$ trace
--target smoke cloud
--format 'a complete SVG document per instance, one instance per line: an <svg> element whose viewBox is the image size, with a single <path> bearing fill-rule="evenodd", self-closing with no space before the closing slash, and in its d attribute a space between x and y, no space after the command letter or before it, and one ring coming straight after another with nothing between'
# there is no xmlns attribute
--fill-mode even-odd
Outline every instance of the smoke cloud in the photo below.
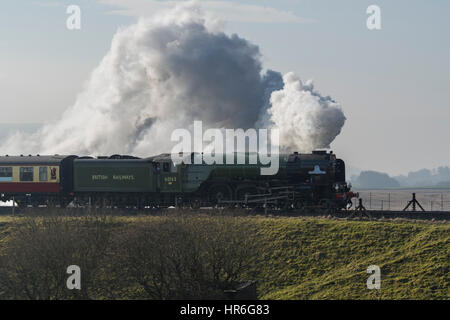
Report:
<svg viewBox="0 0 450 320"><path fill-rule="evenodd" d="M312 83L303 84L296 75L289 73L284 76L274 71L263 71L258 47L237 35L228 35L220 30L220 23L204 14L194 5L182 5L148 20L143 18L135 24L118 30L113 38L110 50L93 72L73 105L65 111L59 121L44 126L34 134L17 133L9 138L0 148L2 153L17 154L23 153L97 155L124 154L147 156L171 151L170 135L175 128L191 128L194 120L203 120L203 128L238 128L267 127L280 129L280 144L284 149L308 152L316 148L327 148L340 131L345 121L341 107L329 97L323 97L313 90Z"/></svg>
<svg viewBox="0 0 450 320"><path fill-rule="evenodd" d="M346 119L341 109L340 105L328 96L324 97L314 90L313 81L307 81L304 85L298 76L291 72L283 76L284 87L281 90L273 91L270 99L271 107L268 111L268 117L271 122L270 127L278 128L280 133L280 142L284 150L298 150L304 152L309 152L318 148L329 148L331 143L340 132Z"/></svg>

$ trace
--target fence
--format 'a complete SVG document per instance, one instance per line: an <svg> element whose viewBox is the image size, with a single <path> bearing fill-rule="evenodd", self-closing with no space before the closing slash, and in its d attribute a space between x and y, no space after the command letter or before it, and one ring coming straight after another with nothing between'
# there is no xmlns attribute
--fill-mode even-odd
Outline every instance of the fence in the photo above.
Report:
<svg viewBox="0 0 450 320"><path fill-rule="evenodd" d="M369 210L386 210L399 211L404 209L412 198L412 193L416 193L416 199L426 211L450 211L450 190L391 190L388 191L384 190L357 190L363 201L365 208ZM357 203L358 199L353 199L353 208ZM418 206L415 210L421 210ZM409 211L412 208L408 208Z"/></svg>

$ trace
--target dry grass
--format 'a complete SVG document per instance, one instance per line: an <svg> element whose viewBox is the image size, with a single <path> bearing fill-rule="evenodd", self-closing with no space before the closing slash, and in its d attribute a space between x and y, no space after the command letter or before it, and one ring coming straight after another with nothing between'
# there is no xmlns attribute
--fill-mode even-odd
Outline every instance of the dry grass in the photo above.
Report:
<svg viewBox="0 0 450 320"><path fill-rule="evenodd" d="M262 299L449 299L450 224L446 222L420 221L405 220L400 218L375 220L338 218L241 216L235 212L217 211L214 215L202 212L167 210L157 216L137 215L129 216L111 215L95 224L99 217L61 217L56 214L59 222L45 230L55 232L64 240L58 242L66 248L72 248L65 257L76 257L80 250L68 245L72 242L93 253L85 258L93 267L86 297L93 299L174 298L194 292L194 297L206 298L198 293L199 288L204 292L211 288L210 297L219 297L221 289L233 280L257 279L258 297ZM24 248L27 242L17 242L18 231L29 222L29 217L4 217L0 218L0 254L10 262L11 248ZM162 279L149 277L156 270L178 278L181 282L193 283L192 278L207 287L183 286L173 292L166 292L164 296L159 296L150 288L146 288L146 282L162 283ZM34 237L21 237L39 244L36 250L26 250L21 259L35 262L56 249L48 243L58 243L53 236L51 241L45 241L38 236L43 232L41 227L33 227L36 232ZM372 264L380 265L382 274L382 289L374 291L366 289L366 268ZM88 220L89 228L77 231L77 235L84 232L85 242L64 234L62 226ZM106 243L107 251L89 249L100 234ZM185 266L190 270L203 270L198 273L178 272L175 265ZM81 298L62 292L49 298ZM29 272L41 273L50 267L43 264ZM175 253L159 260L148 258L170 252ZM35 218L37 224L53 217ZM128 273L129 269L144 270L144 273ZM55 266L59 266L58 256L54 256ZM187 259L183 252L187 252L193 259ZM127 265L125 261L135 261Z"/></svg>

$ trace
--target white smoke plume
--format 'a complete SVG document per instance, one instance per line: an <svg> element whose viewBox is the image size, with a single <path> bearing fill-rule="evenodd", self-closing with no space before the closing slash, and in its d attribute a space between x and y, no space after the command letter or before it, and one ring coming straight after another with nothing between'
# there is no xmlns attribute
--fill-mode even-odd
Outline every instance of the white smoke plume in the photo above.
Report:
<svg viewBox="0 0 450 320"><path fill-rule="evenodd" d="M268 71L263 74L258 47L236 35L229 36L220 30L220 22L203 14L195 5L182 5L150 19L141 19L135 24L119 30L113 38L110 50L92 73L83 90L77 97L73 106L66 110L59 121L44 126L33 135L18 133L12 136L0 147L1 153L18 154L22 153L95 155L128 154L147 156L170 151L172 144L169 137L175 128L189 128L195 120L202 120L204 128L212 127L223 128L277 127L281 129L280 143L287 150L310 151L315 148L328 147L342 128L345 118L338 104L330 98L324 98L314 92L311 84L302 85L301 81L293 74L288 74L282 78L278 72Z"/></svg>
<svg viewBox="0 0 450 320"><path fill-rule="evenodd" d="M324 97L315 91L311 80L304 84L294 73L290 72L283 76L284 86L282 90L272 91L270 101L271 107L268 111L269 117L272 122L271 127L275 127L279 129L281 146L286 150L297 150L303 152L309 152L318 148L330 148L330 144L340 132L346 119L341 109L340 105L328 96Z"/></svg>

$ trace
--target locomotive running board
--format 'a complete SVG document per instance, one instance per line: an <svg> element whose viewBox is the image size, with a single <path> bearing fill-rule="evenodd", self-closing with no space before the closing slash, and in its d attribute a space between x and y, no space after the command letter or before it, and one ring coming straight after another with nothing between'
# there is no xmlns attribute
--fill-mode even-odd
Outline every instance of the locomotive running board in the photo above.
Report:
<svg viewBox="0 0 450 320"><path fill-rule="evenodd" d="M257 203L267 203L270 201L282 199L288 199L288 196L286 195L284 196L279 196L266 198L247 200L218 200L218 203L226 203L230 204L233 203L238 204Z"/></svg>

